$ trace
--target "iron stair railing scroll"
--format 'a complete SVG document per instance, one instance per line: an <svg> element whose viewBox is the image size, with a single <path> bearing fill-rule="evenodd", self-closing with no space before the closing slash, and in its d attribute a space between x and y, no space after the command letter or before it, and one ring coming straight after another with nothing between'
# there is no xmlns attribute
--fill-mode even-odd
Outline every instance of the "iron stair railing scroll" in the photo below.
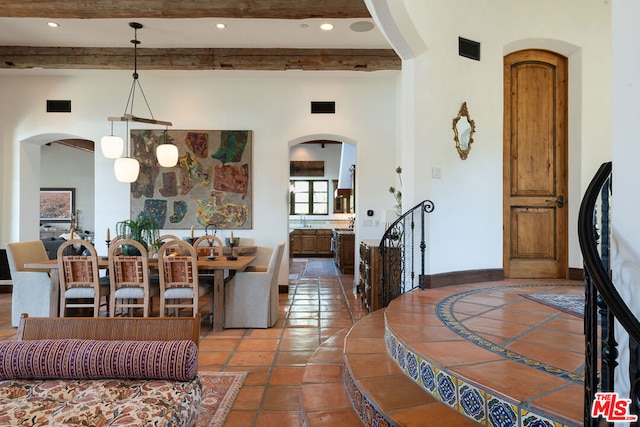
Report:
<svg viewBox="0 0 640 427"><path fill-rule="evenodd" d="M381 278L382 288L382 306L386 307L390 301L405 293L417 288L425 289L425 259L426 253L425 230L425 215L432 212L434 208L433 201L425 200L403 214L387 228L379 244L382 261L382 274ZM420 262L420 270L416 278L416 257ZM419 221L419 227L416 231L416 221Z"/></svg>
<svg viewBox="0 0 640 427"><path fill-rule="evenodd" d="M638 342L640 342L640 323L623 300L611 280L609 265L609 203L611 192L611 162L603 164L593 178L582 200L578 220L578 236L584 264L585 290L585 315L584 319L585 343L584 425L593 427L605 425L603 421L590 415L596 392L614 392L614 372L617 365L618 352L614 332L614 317L629 334L630 358L629 372L631 383L631 413L637 414L639 398L638 389ZM598 343L598 313L600 317L601 337ZM600 375L598 375L598 357L599 353L601 358ZM600 211L600 221L597 220Z"/></svg>

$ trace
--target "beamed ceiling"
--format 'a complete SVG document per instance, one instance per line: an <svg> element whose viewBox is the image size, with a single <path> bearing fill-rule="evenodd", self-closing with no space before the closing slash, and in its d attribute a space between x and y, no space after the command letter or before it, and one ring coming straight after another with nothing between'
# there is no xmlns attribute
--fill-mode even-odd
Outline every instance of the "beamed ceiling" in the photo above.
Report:
<svg viewBox="0 0 640 427"><path fill-rule="evenodd" d="M360 71L399 70L402 62L377 29L366 32L354 32L349 27L358 21L373 22L363 0L141 0L3 0L0 9L0 69L132 69L132 31L127 24L132 21L143 23L144 28L138 31L138 38L142 43L138 48L138 69L143 70L337 70ZM325 20L336 24L331 34L316 29ZM49 20L60 21L61 27L53 30L43 29ZM216 32L214 23L229 21L227 30Z"/></svg>

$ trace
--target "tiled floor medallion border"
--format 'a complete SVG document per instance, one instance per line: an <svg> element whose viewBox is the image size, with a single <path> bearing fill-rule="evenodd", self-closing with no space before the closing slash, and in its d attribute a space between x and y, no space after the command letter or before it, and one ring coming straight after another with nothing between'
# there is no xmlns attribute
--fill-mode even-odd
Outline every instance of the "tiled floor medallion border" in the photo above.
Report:
<svg viewBox="0 0 640 427"><path fill-rule="evenodd" d="M346 369L343 370L344 385L354 409L358 416L366 427L391 427L396 425L387 418L384 413L379 410L373 403L357 386L357 382L352 376L349 368L346 365Z"/></svg>
<svg viewBox="0 0 640 427"><path fill-rule="evenodd" d="M500 286L468 290L448 296L438 303L436 311L438 316L448 328L460 336L470 341L483 348L508 359L571 381L580 384L584 384L584 377L546 363L529 358L519 353L509 350L474 333L459 322L453 313L453 306L459 300L473 294L491 291L506 289L541 287L574 286L557 284L552 285L536 284L529 285Z"/></svg>

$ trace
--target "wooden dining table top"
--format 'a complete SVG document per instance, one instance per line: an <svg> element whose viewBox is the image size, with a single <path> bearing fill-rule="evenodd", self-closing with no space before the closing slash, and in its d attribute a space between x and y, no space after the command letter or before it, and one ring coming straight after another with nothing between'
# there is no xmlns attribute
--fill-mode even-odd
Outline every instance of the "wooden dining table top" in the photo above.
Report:
<svg viewBox="0 0 640 427"><path fill-rule="evenodd" d="M204 270L209 269L216 270L214 269L237 270L241 271L246 268L248 264L255 260L256 256L240 255L234 260L230 260L225 256L219 256L212 260L207 257L199 257L197 261L198 268ZM38 270L45 269L58 269L58 260L48 260L46 261L24 263L24 269L34 269ZM101 268L108 268L108 257L104 256L98 256L98 266ZM148 265L151 267L157 267L158 263L158 258L148 258Z"/></svg>

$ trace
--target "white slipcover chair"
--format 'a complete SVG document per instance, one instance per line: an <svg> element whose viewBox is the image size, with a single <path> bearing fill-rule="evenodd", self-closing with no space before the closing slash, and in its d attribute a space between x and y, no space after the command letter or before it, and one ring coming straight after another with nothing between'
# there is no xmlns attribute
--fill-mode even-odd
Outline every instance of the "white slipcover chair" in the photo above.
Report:
<svg viewBox="0 0 640 427"><path fill-rule="evenodd" d="M12 304L11 323L13 327L17 327L22 313L26 313L31 317L56 317L58 313L59 297L59 286L52 286L48 271L24 271L24 263L48 261L49 259L42 240L33 241L17 242L7 244L7 256L12 279Z"/></svg>
<svg viewBox="0 0 640 427"><path fill-rule="evenodd" d="M225 298L224 305L225 309L224 322L224 328L270 328L278 321L278 275L283 255L285 243L281 242L274 248L267 266L249 266L245 271L236 273L225 285Z"/></svg>

